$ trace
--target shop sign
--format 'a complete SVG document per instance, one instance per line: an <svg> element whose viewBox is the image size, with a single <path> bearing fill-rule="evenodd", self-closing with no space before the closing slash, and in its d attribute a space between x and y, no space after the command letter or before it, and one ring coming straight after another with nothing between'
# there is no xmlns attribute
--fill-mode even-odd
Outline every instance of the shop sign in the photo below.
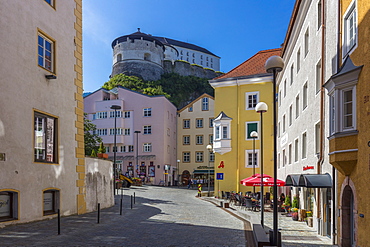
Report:
<svg viewBox="0 0 370 247"><path fill-rule="evenodd" d="M216 179L219 180L223 180L224 178L224 173L217 173L216 175Z"/></svg>
<svg viewBox="0 0 370 247"><path fill-rule="evenodd" d="M304 166L303 169L303 171L307 170L314 169L314 166Z"/></svg>

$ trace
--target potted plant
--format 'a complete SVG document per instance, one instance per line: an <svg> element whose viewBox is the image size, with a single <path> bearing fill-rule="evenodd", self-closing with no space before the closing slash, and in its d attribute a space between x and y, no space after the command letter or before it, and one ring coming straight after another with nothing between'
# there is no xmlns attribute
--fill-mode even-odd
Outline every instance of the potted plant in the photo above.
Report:
<svg viewBox="0 0 370 247"><path fill-rule="evenodd" d="M101 142L98 150L98 158L103 158L108 159L108 154L104 153L106 152L106 149L103 143L104 142Z"/></svg>
<svg viewBox="0 0 370 247"><path fill-rule="evenodd" d="M282 208L284 208L285 212L288 213L290 212L291 202L290 196L288 194L285 199L285 201Z"/></svg>
<svg viewBox="0 0 370 247"><path fill-rule="evenodd" d="M294 221L298 221L298 208L293 207L291 210L291 214L292 218Z"/></svg>

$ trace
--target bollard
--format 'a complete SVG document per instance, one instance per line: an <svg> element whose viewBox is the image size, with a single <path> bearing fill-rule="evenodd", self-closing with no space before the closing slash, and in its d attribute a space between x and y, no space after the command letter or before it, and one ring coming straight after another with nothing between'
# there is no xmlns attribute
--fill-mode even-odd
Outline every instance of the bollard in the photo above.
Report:
<svg viewBox="0 0 370 247"><path fill-rule="evenodd" d="M98 217L97 222L99 225L100 221L100 203L98 203Z"/></svg>
<svg viewBox="0 0 370 247"><path fill-rule="evenodd" d="M60 235L60 209L58 209L58 235Z"/></svg>
<svg viewBox="0 0 370 247"><path fill-rule="evenodd" d="M123 197L123 188L121 188L121 200Z"/></svg>
<svg viewBox="0 0 370 247"><path fill-rule="evenodd" d="M136 196L134 191L134 204L136 204Z"/></svg>
<svg viewBox="0 0 370 247"><path fill-rule="evenodd" d="M120 215L122 215L122 197L120 200Z"/></svg>
<svg viewBox="0 0 370 247"><path fill-rule="evenodd" d="M133 196L131 194L131 210L133 207Z"/></svg>

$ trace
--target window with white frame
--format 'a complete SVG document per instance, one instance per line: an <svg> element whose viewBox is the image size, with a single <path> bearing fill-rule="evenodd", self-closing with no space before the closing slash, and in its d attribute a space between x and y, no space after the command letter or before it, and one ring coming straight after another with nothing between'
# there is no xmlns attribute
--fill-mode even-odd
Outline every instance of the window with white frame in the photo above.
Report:
<svg viewBox="0 0 370 247"><path fill-rule="evenodd" d="M54 41L53 41L49 38L43 34L39 33L38 34L38 65L51 72L54 72L54 62L55 58L54 45L55 47Z"/></svg>
<svg viewBox="0 0 370 247"><path fill-rule="evenodd" d="M247 92L245 93L246 101L246 110L255 110L255 107L259 101L259 92Z"/></svg>
<svg viewBox="0 0 370 247"><path fill-rule="evenodd" d="M307 134L306 132L302 134L302 159L308 158L307 157Z"/></svg>
<svg viewBox="0 0 370 247"><path fill-rule="evenodd" d="M203 128L203 118L197 118L196 121L196 128Z"/></svg>
<svg viewBox="0 0 370 247"><path fill-rule="evenodd" d="M282 118L282 133L285 133L286 129L286 115L284 114Z"/></svg>
<svg viewBox="0 0 370 247"><path fill-rule="evenodd" d="M220 136L220 130L221 126L216 126L215 131L215 139L217 140L221 139Z"/></svg>
<svg viewBox="0 0 370 247"><path fill-rule="evenodd" d="M299 158L299 142L298 137L296 140L295 138L294 145L295 152L294 155L294 162L298 162Z"/></svg>
<svg viewBox="0 0 370 247"><path fill-rule="evenodd" d="M322 24L322 7L321 0L320 0L317 5L317 29L321 29L320 28Z"/></svg>
<svg viewBox="0 0 370 247"><path fill-rule="evenodd" d="M289 144L288 149L288 164L292 164L292 144Z"/></svg>
<svg viewBox="0 0 370 247"><path fill-rule="evenodd" d="M134 152L134 146L132 145L128 145L128 152Z"/></svg>
<svg viewBox="0 0 370 247"><path fill-rule="evenodd" d="M316 65L316 95L319 91L320 93L321 87L321 70L322 68L321 63L321 59Z"/></svg>
<svg viewBox="0 0 370 247"><path fill-rule="evenodd" d="M283 158L282 162L282 166L285 167L286 165L287 159L286 155L286 151L284 148L282 151L282 160Z"/></svg>
<svg viewBox="0 0 370 247"><path fill-rule="evenodd" d="M291 78L290 85L292 85L294 81L294 64L292 64L290 70L290 76Z"/></svg>
<svg viewBox="0 0 370 247"><path fill-rule="evenodd" d="M144 108L143 111L143 115L144 117L148 117L152 116L152 108Z"/></svg>
<svg viewBox="0 0 370 247"><path fill-rule="evenodd" d="M189 129L190 127L190 119L184 119L183 122L183 128L185 129Z"/></svg>
<svg viewBox="0 0 370 247"><path fill-rule="evenodd" d="M130 115L130 111L125 111L124 114L124 118L130 118L131 114Z"/></svg>
<svg viewBox="0 0 370 247"><path fill-rule="evenodd" d="M259 127L258 124L260 122L246 122L246 138L244 139L248 140L252 140L254 139L250 136L251 134L251 132L256 131L257 133L259 132L258 127Z"/></svg>
<svg viewBox="0 0 370 247"><path fill-rule="evenodd" d="M302 104L303 110L307 107L308 103L308 98L307 100L308 94L308 82L306 82L303 87L303 100Z"/></svg>
<svg viewBox="0 0 370 247"><path fill-rule="evenodd" d="M344 16L343 25L344 23L343 42L343 57L344 57L351 52L351 51L355 46L357 42L357 20L356 5L356 1L353 1L353 3L347 10Z"/></svg>
<svg viewBox="0 0 370 247"><path fill-rule="evenodd" d="M318 154L320 153L320 122L319 122L315 124L315 153Z"/></svg>
<svg viewBox="0 0 370 247"><path fill-rule="evenodd" d="M107 134L107 129L106 128L104 129L97 129L96 131L97 135L102 136L108 135Z"/></svg>
<svg viewBox="0 0 370 247"><path fill-rule="evenodd" d="M335 102L335 93L329 95L329 104L330 124L329 122L330 133L331 135L335 133L336 131L336 122L335 118L336 110L336 106L337 106Z"/></svg>
<svg viewBox="0 0 370 247"><path fill-rule="evenodd" d="M208 111L209 109L209 98L205 97L203 98L202 99L202 111Z"/></svg>
<svg viewBox="0 0 370 247"><path fill-rule="evenodd" d="M228 139L228 126L222 126L222 139Z"/></svg>
<svg viewBox="0 0 370 247"><path fill-rule="evenodd" d="M279 137L280 137L281 125L280 121L279 123L278 121L278 129L277 130L278 134L277 132L278 136Z"/></svg>
<svg viewBox="0 0 370 247"><path fill-rule="evenodd" d="M190 145L190 136L189 135L185 135L184 137L183 135L183 145Z"/></svg>
<svg viewBox="0 0 370 247"><path fill-rule="evenodd" d="M122 111L110 111L110 118L114 118L116 114L116 118L121 118L122 116Z"/></svg>
<svg viewBox="0 0 370 247"><path fill-rule="evenodd" d="M281 90L279 90L278 97L279 106L281 106L281 102L282 98L281 93L282 95Z"/></svg>
<svg viewBox="0 0 370 247"><path fill-rule="evenodd" d="M213 124L214 118L209 118L209 127L212 128L213 128Z"/></svg>
<svg viewBox="0 0 370 247"><path fill-rule="evenodd" d="M281 164L280 159L280 153L278 153L277 156L277 165L279 169Z"/></svg>
<svg viewBox="0 0 370 247"><path fill-rule="evenodd" d="M203 135L196 135L196 145L202 145L203 143Z"/></svg>
<svg viewBox="0 0 370 247"><path fill-rule="evenodd" d="M58 163L58 143L57 139L58 135L58 122L57 118L38 112L34 111L34 162Z"/></svg>
<svg viewBox="0 0 370 247"><path fill-rule="evenodd" d="M129 128L125 128L124 131L124 135L126 136L130 135L130 129Z"/></svg>
<svg viewBox="0 0 370 247"><path fill-rule="evenodd" d="M151 125L146 125L144 126L143 127L143 134L145 135L152 134L152 130Z"/></svg>
<svg viewBox="0 0 370 247"><path fill-rule="evenodd" d="M197 151L196 154L196 162L203 162L203 151Z"/></svg>
<svg viewBox="0 0 370 247"><path fill-rule="evenodd" d="M117 128L116 131L116 135L122 135L123 131L123 129L121 128ZM114 135L115 133L114 128L112 128L109 130L109 134L111 135Z"/></svg>
<svg viewBox="0 0 370 247"><path fill-rule="evenodd" d="M354 96L354 92L352 88L348 88L350 89L346 89L341 92L342 112L343 115L342 120L342 128L344 131L347 130L351 130L355 128L355 123L354 125L355 120L354 116L355 108L355 104L353 94Z"/></svg>
<svg viewBox="0 0 370 247"><path fill-rule="evenodd" d="M103 119L107 118L107 112L97 112L96 115L96 119Z"/></svg>
<svg viewBox="0 0 370 247"><path fill-rule="evenodd" d="M183 162L185 163L189 163L190 161L190 152L183 152Z"/></svg>
<svg viewBox="0 0 370 247"><path fill-rule="evenodd" d="M293 109L292 110L293 106L291 105L290 104L289 111L289 126L293 125L292 124L293 116L293 111L292 113Z"/></svg>
<svg viewBox="0 0 370 247"><path fill-rule="evenodd" d="M259 157L259 150L255 149L253 154L253 150L245 150L246 159L245 166L247 168L253 168L253 164L255 169L256 168L259 167L259 161L258 163Z"/></svg>
<svg viewBox="0 0 370 247"><path fill-rule="evenodd" d="M287 82L288 81L284 80L284 89L283 87L284 95L284 99L286 97L287 89Z"/></svg>
<svg viewBox="0 0 370 247"><path fill-rule="evenodd" d="M305 33L304 42L304 51L306 57L309 51L309 27L307 27L307 29Z"/></svg>
<svg viewBox="0 0 370 247"><path fill-rule="evenodd" d="M152 144L150 143L144 143L143 146L143 152L152 152Z"/></svg>
<svg viewBox="0 0 370 247"><path fill-rule="evenodd" d="M297 54L297 74L299 72L300 68L301 52L299 47Z"/></svg>
<svg viewBox="0 0 370 247"><path fill-rule="evenodd" d="M209 160L210 162L214 162L215 160L215 156L214 152L209 152Z"/></svg>
<svg viewBox="0 0 370 247"><path fill-rule="evenodd" d="M296 119L298 118L300 113L299 104L299 93L296 97L295 101L295 105Z"/></svg>

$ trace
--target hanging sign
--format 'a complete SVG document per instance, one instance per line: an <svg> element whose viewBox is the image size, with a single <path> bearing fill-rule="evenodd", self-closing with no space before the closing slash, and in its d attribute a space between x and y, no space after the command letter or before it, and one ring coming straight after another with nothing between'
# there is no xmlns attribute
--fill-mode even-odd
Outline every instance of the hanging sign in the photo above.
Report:
<svg viewBox="0 0 370 247"><path fill-rule="evenodd" d="M221 161L219 166L217 167L220 168L224 168L224 161Z"/></svg>

